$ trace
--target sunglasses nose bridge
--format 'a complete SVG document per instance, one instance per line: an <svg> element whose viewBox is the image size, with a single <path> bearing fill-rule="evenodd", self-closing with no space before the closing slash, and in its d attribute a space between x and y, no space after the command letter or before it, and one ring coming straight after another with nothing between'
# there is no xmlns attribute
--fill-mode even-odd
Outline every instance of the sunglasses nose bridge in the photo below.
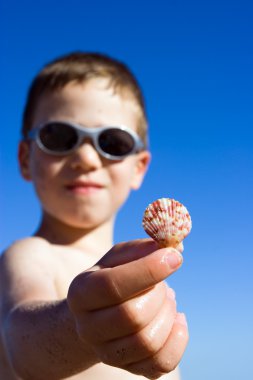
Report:
<svg viewBox="0 0 253 380"><path fill-rule="evenodd" d="M89 150L89 148L87 151L86 147L88 148L89 144L92 150L96 151L97 154L101 154L101 151L98 146L97 139L98 134L97 131L79 129L78 132L78 141L76 147L78 151L80 151L80 154L82 154L81 152L84 151L87 153ZM87 145L88 143L88 147Z"/></svg>
<svg viewBox="0 0 253 380"><path fill-rule="evenodd" d="M96 138L95 134L91 131L85 130L79 130L78 133L79 146L85 143L89 143L93 145L94 147L96 144Z"/></svg>

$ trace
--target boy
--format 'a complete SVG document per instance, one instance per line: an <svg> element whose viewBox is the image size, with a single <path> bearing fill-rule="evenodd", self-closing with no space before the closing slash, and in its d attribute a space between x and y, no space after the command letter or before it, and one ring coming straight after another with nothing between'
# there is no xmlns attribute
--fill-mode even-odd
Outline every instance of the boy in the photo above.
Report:
<svg viewBox="0 0 253 380"><path fill-rule="evenodd" d="M177 313L174 293L163 280L179 268L182 262L181 249L159 249L153 241L146 239L113 245L113 226L116 213L128 196L131 189L139 189L151 158L146 145L146 119L143 99L136 80L125 65L111 58L98 54L72 53L45 66L35 79L29 92L24 114L23 137L19 147L19 160L22 176L33 183L41 203L42 213L41 223L34 236L14 243L0 258L1 331L0 360L0 379L5 380L19 379L32 380L74 379L117 379L154 378L178 379L177 370L173 371L180 361L188 339L186 320L183 314Z"/></svg>

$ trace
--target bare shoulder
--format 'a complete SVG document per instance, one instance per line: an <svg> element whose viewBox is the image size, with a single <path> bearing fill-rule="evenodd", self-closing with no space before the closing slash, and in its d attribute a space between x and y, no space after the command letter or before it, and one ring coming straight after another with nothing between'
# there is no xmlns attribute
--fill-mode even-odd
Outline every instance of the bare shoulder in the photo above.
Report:
<svg viewBox="0 0 253 380"><path fill-rule="evenodd" d="M45 239L34 237L32 237L17 241L8 248L0 257L0 290L1 304L6 303L13 306L19 303L40 300L50 300L55 298L54 279L54 263L55 257L52 253L53 249L51 245Z"/></svg>
<svg viewBox="0 0 253 380"><path fill-rule="evenodd" d="M22 258L23 260L27 255L29 256L32 254L38 257L38 254L42 253L42 252L46 254L46 253L50 251L51 244L49 242L42 238L38 237L30 237L16 241L5 250L1 256L0 265L7 260L14 259L12 258L18 259Z"/></svg>
<svg viewBox="0 0 253 380"><path fill-rule="evenodd" d="M51 245L44 239L36 237L32 237L14 242L9 248L5 250L1 256L0 261L0 273L3 275L4 274L11 276L19 273L21 274L25 272L29 277L30 269L36 272L36 268L41 270L40 272L46 269L51 267L54 259L54 255L52 253L53 249Z"/></svg>

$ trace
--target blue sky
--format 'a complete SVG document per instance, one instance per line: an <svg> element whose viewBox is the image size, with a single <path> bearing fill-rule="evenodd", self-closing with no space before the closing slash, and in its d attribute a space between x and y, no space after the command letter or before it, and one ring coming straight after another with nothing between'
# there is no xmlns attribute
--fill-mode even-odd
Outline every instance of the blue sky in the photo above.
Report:
<svg viewBox="0 0 253 380"><path fill-rule="evenodd" d="M152 161L149 172L141 190L133 193L118 216L115 237L115 242L146 236L141 226L142 215L147 204L159 197L173 197L186 205L192 215L193 227L191 235L185 240L184 265L168 282L176 289L179 309L185 311L189 320L190 341L181 365L183 380L227 380L252 379L253 324L252 279L253 251L251 237L253 230L253 174L253 92L253 6L251 1L212 1L160 0L145 2L131 0L123 2L109 0L88 2L79 0L65 1L20 1L2 0L0 7L0 31L2 38L1 81L2 87L1 108L2 132L0 160L1 181L0 186L0 249L2 250L14 240L31 234L38 223L40 212L31 184L24 183L18 172L16 156L22 112L28 86L32 78L45 63L59 55L76 50L104 52L126 62L137 76L145 94L149 118Z"/></svg>

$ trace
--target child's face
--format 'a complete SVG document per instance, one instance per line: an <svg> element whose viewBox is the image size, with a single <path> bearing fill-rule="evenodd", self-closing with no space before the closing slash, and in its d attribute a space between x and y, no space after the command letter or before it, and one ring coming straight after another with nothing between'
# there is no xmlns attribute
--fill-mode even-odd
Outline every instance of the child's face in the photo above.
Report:
<svg viewBox="0 0 253 380"><path fill-rule="evenodd" d="M24 178L33 181L44 211L62 222L74 227L85 228L92 228L112 219L120 206L124 203L131 189L138 189L141 183L149 162L150 157L149 153L145 151L129 156L121 161L111 161L100 156L90 142L85 140L77 150L68 155L59 157L47 154L39 149L35 142L28 144L24 142L20 143L19 157L21 169ZM82 125L88 128L94 128L104 126L126 126L136 131L139 109L132 99L120 96L107 86L107 81L100 79L93 79L83 84L75 84L71 83L61 90L57 92L45 95L40 100L36 110L33 126L37 126L43 123L54 120L68 121Z"/></svg>

